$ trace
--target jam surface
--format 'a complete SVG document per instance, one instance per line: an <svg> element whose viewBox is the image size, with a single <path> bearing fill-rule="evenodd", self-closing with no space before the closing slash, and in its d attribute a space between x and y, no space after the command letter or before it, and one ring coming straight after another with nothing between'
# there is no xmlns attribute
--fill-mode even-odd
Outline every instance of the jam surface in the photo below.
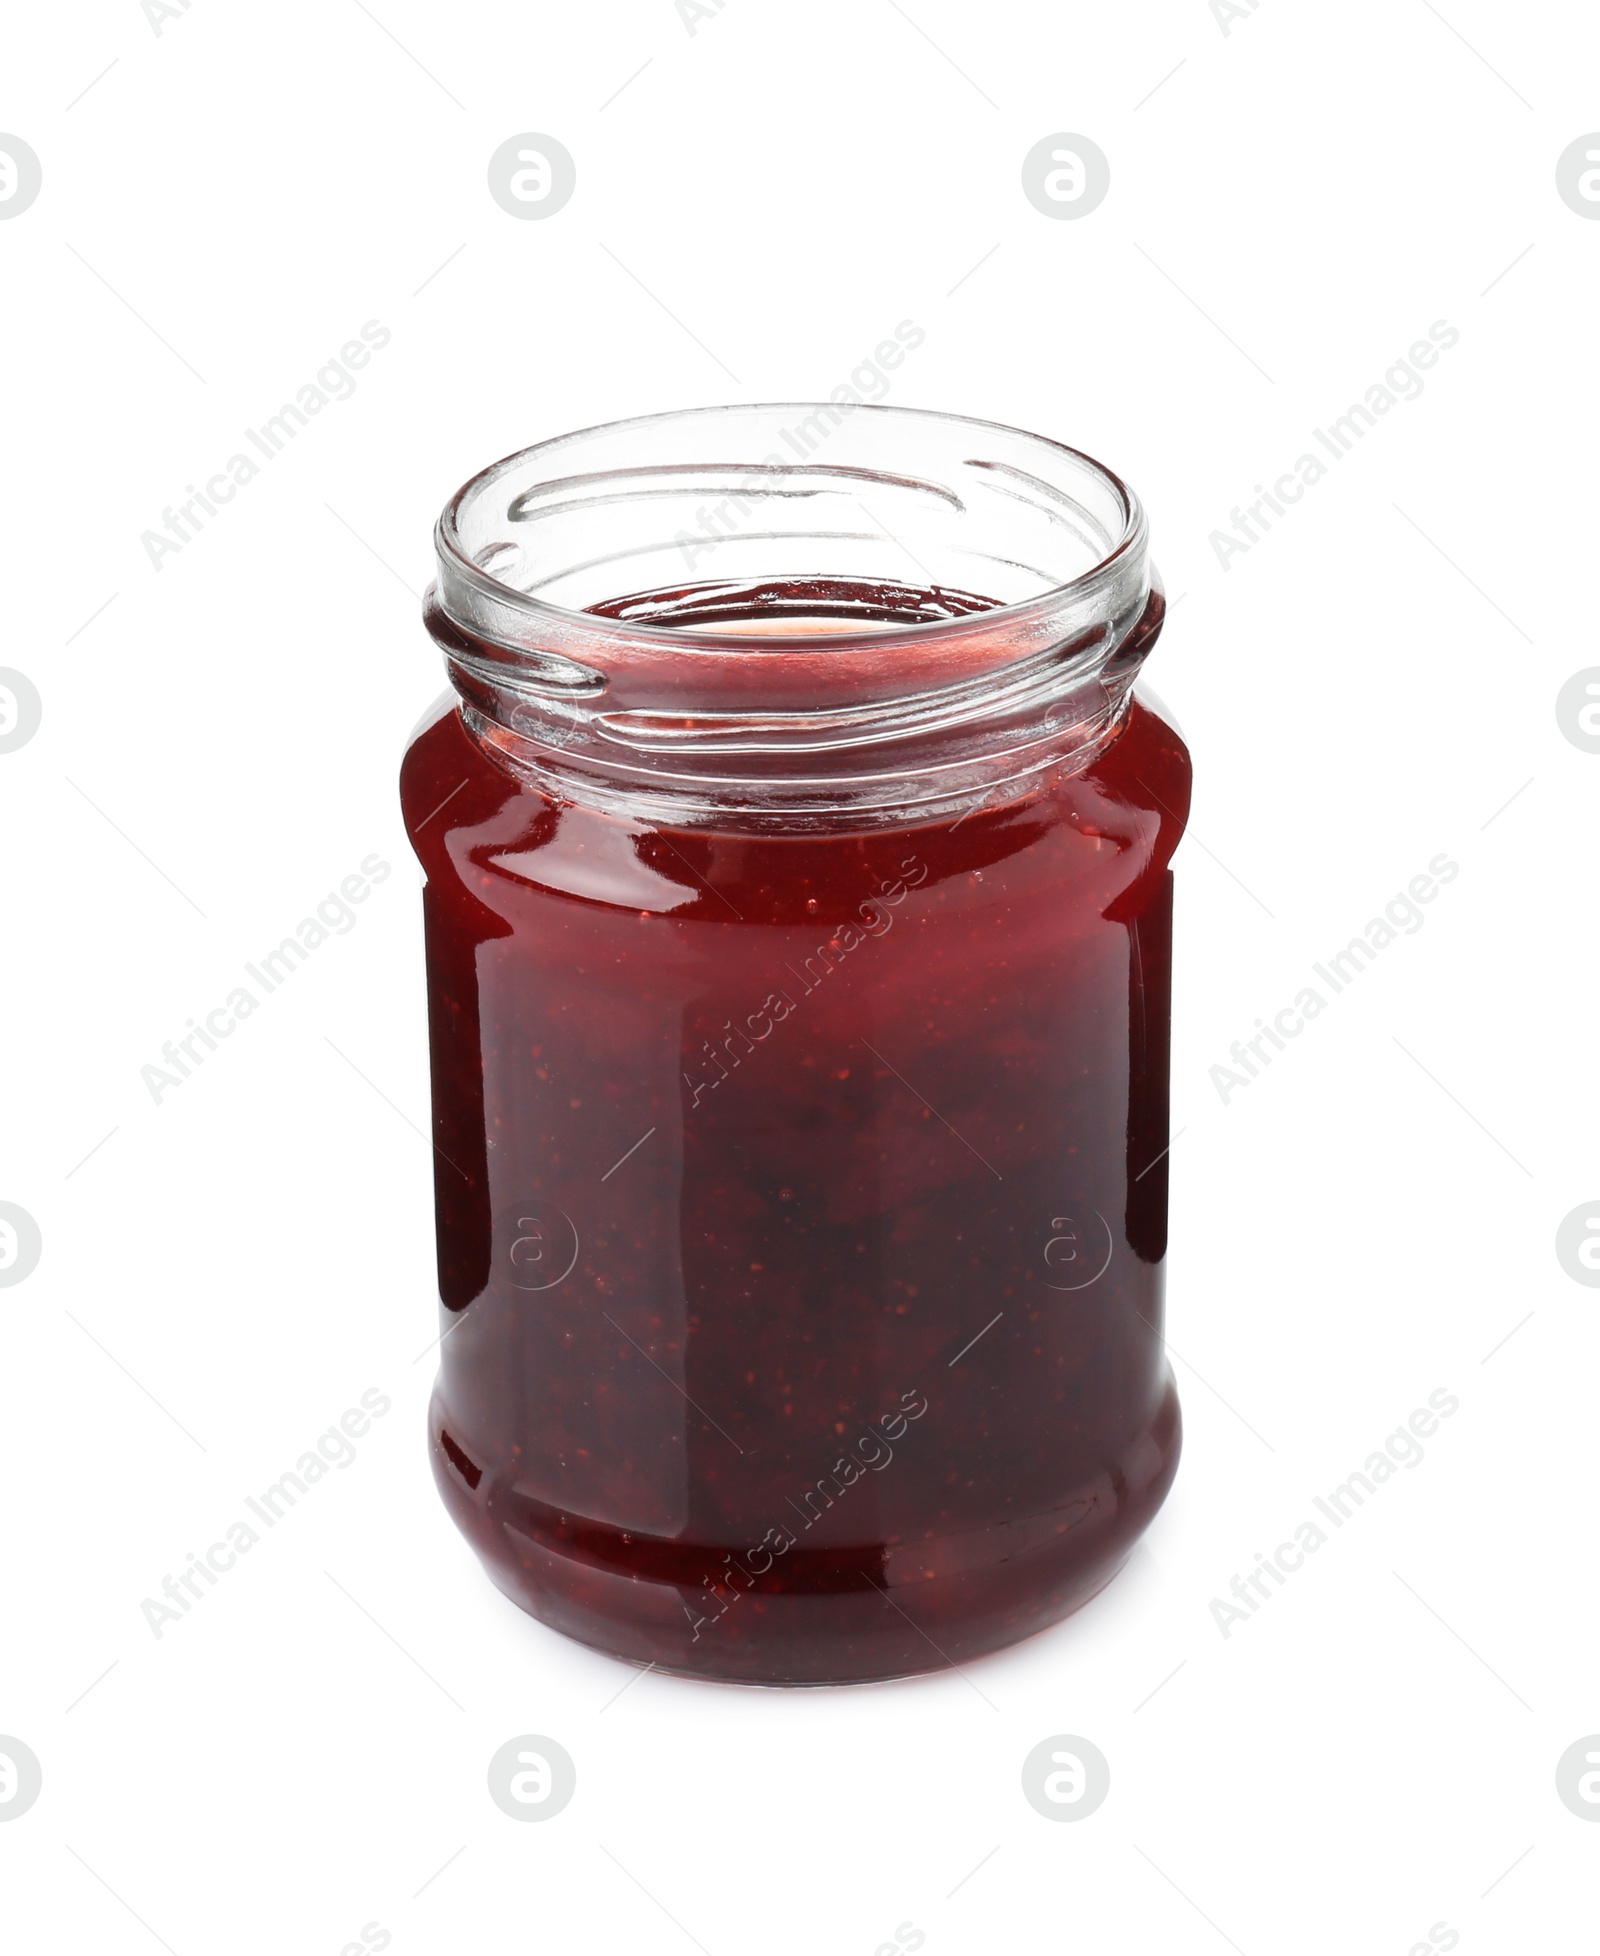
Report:
<svg viewBox="0 0 1600 1956"><path fill-rule="evenodd" d="M502 1589L532 1614L592 1647L675 1672L761 1684L850 1682L939 1669L1003 1647L1060 1619L1110 1580L1166 1495L1180 1449L1177 1405L1161 1343L1167 1185L1171 858L1188 808L1189 762L1179 736L1135 697L1112 740L1082 771L1047 770L963 814L794 835L636 821L556 798L489 757L444 703L414 739L401 776L406 821L425 873L442 1347L430 1423L435 1472L447 1506Z"/></svg>

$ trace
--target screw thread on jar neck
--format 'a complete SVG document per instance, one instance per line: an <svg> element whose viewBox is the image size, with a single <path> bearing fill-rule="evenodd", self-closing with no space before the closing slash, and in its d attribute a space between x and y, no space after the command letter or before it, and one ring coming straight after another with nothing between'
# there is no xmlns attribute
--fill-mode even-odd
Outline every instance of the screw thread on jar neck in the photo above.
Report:
<svg viewBox="0 0 1600 1956"><path fill-rule="evenodd" d="M1111 738L1164 615L1139 502L1107 469L1064 446L996 425L902 409L802 410L835 418L811 460L799 464L770 451L773 426L803 411L790 406L701 410L596 428L507 457L458 491L437 527L439 576L425 607L473 735L502 762L560 796L678 820L735 816L768 827L893 818L911 805L954 804L1024 773L1086 764Z"/></svg>

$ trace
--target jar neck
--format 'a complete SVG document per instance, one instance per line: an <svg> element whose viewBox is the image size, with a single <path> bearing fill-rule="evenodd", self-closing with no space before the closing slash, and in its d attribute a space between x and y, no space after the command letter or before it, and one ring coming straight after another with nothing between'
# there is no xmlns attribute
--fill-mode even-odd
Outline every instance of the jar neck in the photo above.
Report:
<svg viewBox="0 0 1600 1956"><path fill-rule="evenodd" d="M1120 629L1110 622L1034 652L997 659L996 633L974 626L947 649L969 654L976 674L944 685L810 711L693 713L618 706L510 683L494 649L460 630L430 589L424 612L429 631L443 650L467 730L490 757L554 797L683 827L733 818L736 826L804 830L959 813L1006 786L1046 772L1082 772L1117 733L1140 668L1162 627L1166 600L1152 579L1136 617ZM759 700L763 674L751 673L749 697Z"/></svg>
<svg viewBox="0 0 1600 1956"><path fill-rule="evenodd" d="M905 410L857 409L814 460L800 465L760 447L779 408L710 410L595 430L510 457L464 487L440 519L437 579L424 608L473 736L492 758L555 796L655 822L803 830L953 813L1043 770L1081 771L1116 734L1136 676L1160 629L1165 603L1148 559L1143 510L1115 476L1074 451L1010 429Z"/></svg>

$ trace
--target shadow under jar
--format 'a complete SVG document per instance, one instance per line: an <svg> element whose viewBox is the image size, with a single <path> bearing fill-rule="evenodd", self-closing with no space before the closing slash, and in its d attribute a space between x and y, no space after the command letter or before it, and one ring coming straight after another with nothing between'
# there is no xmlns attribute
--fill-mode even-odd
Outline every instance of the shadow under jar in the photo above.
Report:
<svg viewBox="0 0 1600 1956"><path fill-rule="evenodd" d="M443 513L426 616L453 683L414 736L401 775L405 820L424 869L442 1348L430 1419L434 1469L447 1506L503 1591L539 1619L600 1650L681 1674L769 1685L875 1680L958 1665L1056 1623L1110 1580L1166 1495L1179 1455L1179 1414L1161 1337L1167 1194L1171 858L1187 814L1191 769L1180 737L1132 688L1164 615L1138 500L1105 468L1062 445L1000 426L906 409L794 405L702 410L610 425L530 447L469 481Z"/></svg>

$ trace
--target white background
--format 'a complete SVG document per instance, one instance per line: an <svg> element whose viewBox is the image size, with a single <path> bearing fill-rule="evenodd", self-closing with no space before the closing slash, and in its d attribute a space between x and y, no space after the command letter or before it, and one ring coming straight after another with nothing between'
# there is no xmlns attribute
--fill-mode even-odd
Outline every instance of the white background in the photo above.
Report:
<svg viewBox="0 0 1600 1956"><path fill-rule="evenodd" d="M156 33L136 0L14 9L3 32L0 124L43 158L43 195L0 230L7 395L5 654L44 698L38 737L0 760L9 927L0 1193L40 1222L43 1260L0 1300L4 1576L0 1726L41 1758L43 1796L0 1833L5 1942L21 1951L338 1952L375 1922L407 1951L862 1952L911 1923L943 1952L1395 1952L1455 1931L1462 1953L1592 1949L1599 1832L1557 1799L1556 1759L1600 1724L1593 1541L1600 1298L1557 1264L1557 1225L1600 1191L1593 1127L1594 816L1600 761L1561 736L1555 694L1600 655L1594 619L1597 223L1557 197L1556 157L1600 122L1600 23L1582 7L1266 0L1225 33L1206 0L1116 6L732 0L691 35L673 3L191 5ZM524 1618L488 1584L433 1494L423 1436L434 1314L419 896L392 785L406 735L444 680L417 617L438 506L479 465L569 427L701 402L822 397L905 318L927 330L890 398L1019 424L1085 447L1137 485L1176 611L1148 671L1195 750L1195 816L1180 855L1170 1325L1189 1436L1176 1491L1122 1578L1076 1619L965 1676L801 1695L639 1677ZM396 871L338 936L159 1107L139 1073L372 851ZM140 1606L371 1387L394 1403L338 1471L157 1640ZM1208 1071L1442 851L1460 876L1267 1072L1224 1104ZM392 343L201 535L154 570L139 539L371 319ZM1224 1639L1209 1607L1440 1387L1460 1411L1272 1600ZM1223 567L1209 538L1440 319L1460 342L1260 544ZM577 1761L578 1796L549 1824L517 1825L485 1793L490 1753L525 1732L555 1736ZM1111 1761L1111 1797L1081 1824L1052 1825L1022 1799L1021 1760L1054 1733L1089 1737ZM485 190L490 152L525 130L557 136L577 159L577 196L546 222L507 217ZM1089 135L1111 159L1109 198L1078 221L1042 217L1021 194L1022 156L1060 131Z"/></svg>

